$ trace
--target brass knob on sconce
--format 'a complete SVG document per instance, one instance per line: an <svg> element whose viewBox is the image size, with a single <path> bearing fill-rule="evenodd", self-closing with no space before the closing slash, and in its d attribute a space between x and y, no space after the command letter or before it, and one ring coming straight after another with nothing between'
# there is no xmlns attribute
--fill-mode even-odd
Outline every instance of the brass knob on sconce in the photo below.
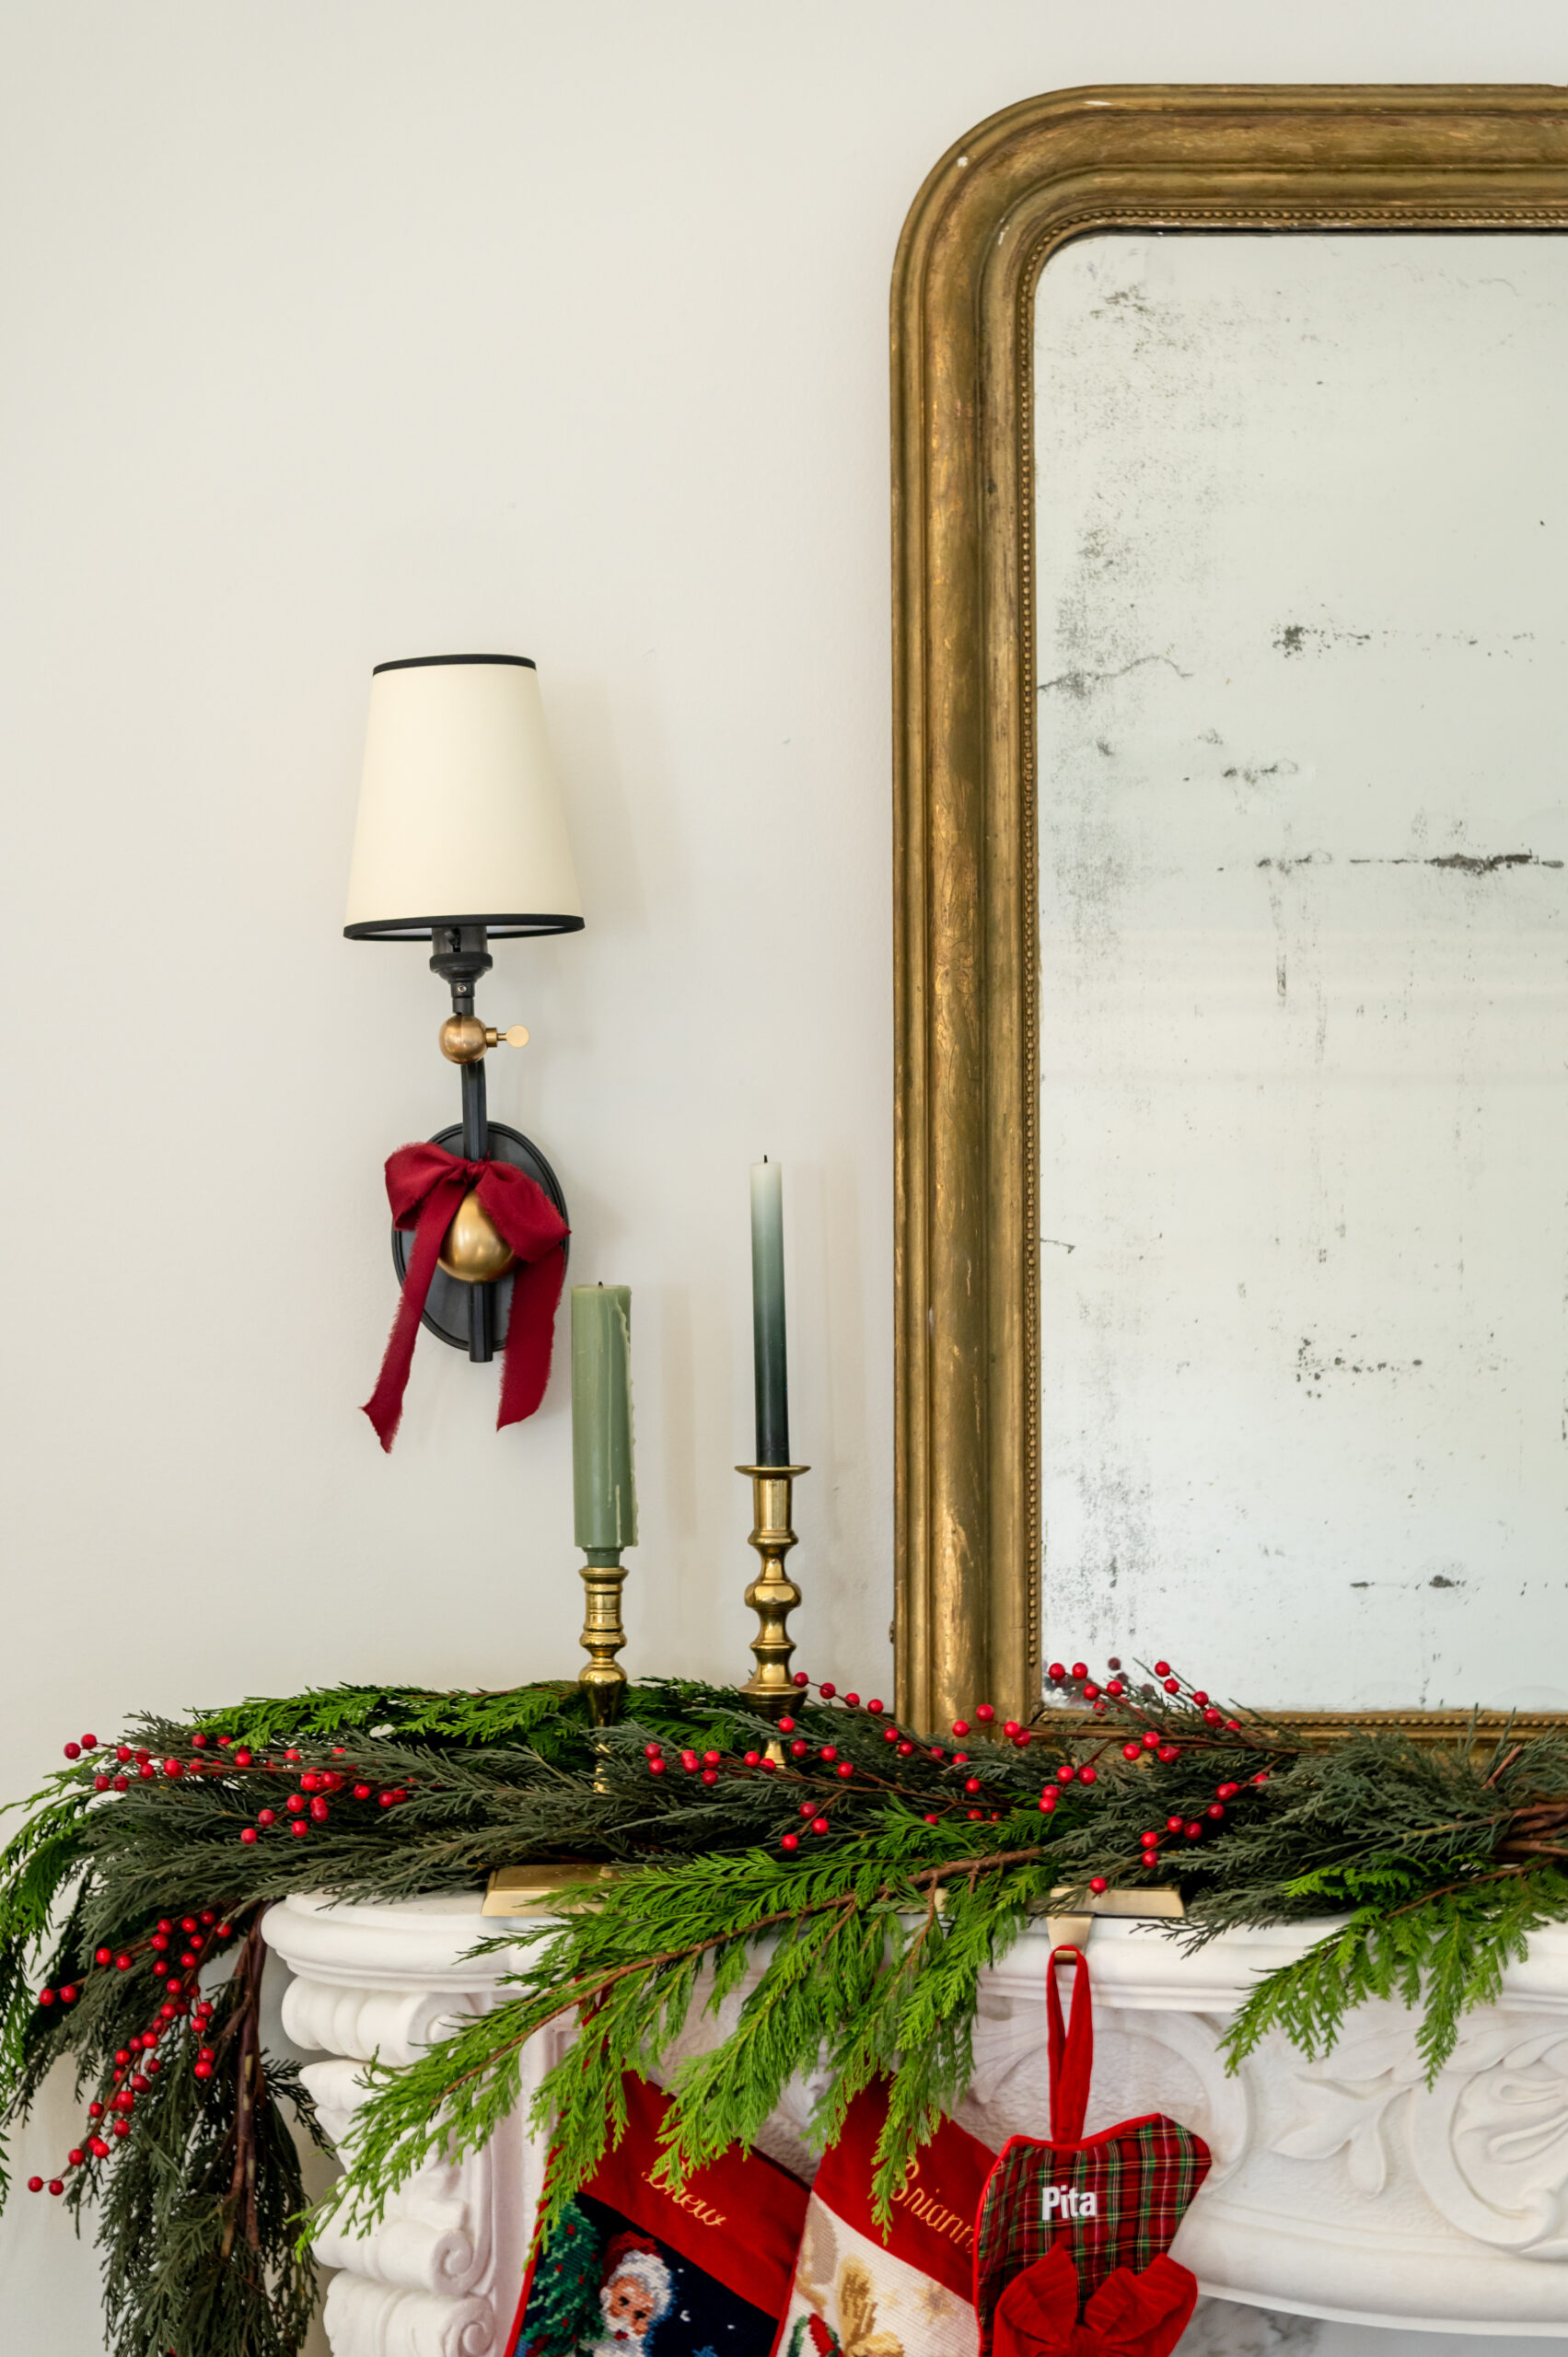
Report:
<svg viewBox="0 0 1568 2357"><path fill-rule="evenodd" d="M517 1255L501 1236L479 1201L476 1188L466 1194L445 1236L439 1258L440 1267L453 1279L474 1284L493 1282L509 1272Z"/></svg>
<svg viewBox="0 0 1568 2357"><path fill-rule="evenodd" d="M477 1191L470 1190L452 1220L442 1245L439 1266L454 1280L476 1285L492 1283L507 1273L515 1265L516 1254L504 1240L478 1200ZM490 1048L504 1044L522 1048L530 1037L526 1027L517 1024L504 1031L483 1025L472 1013L454 1014L442 1022L437 1039L446 1059L461 1066L477 1065Z"/></svg>
<svg viewBox="0 0 1568 2357"><path fill-rule="evenodd" d="M437 1039L443 1056L459 1066L478 1062L489 1049L503 1043L518 1049L528 1043L529 1034L525 1026L516 1025L503 1031L483 1025L473 1015L452 1015L441 1024Z"/></svg>

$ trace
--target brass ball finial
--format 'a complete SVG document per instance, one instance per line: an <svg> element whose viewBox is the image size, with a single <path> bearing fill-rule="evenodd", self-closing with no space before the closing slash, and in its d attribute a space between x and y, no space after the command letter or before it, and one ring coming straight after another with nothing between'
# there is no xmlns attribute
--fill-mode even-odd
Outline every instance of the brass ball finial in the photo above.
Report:
<svg viewBox="0 0 1568 2357"><path fill-rule="evenodd" d="M510 1271L517 1258L511 1247L505 1241L479 1201L477 1188L470 1190L462 1201L446 1234L439 1258L441 1268L454 1279L470 1284L492 1282Z"/></svg>
<svg viewBox="0 0 1568 2357"><path fill-rule="evenodd" d="M438 1033L438 1043L442 1053L447 1060L459 1065L476 1062L483 1057L488 1049L503 1044L519 1048L527 1044L529 1035L526 1027L516 1025L501 1031L482 1024L473 1015L453 1015L443 1021Z"/></svg>
<svg viewBox="0 0 1568 2357"><path fill-rule="evenodd" d="M486 1028L472 1015L451 1015L440 1026L438 1042L442 1054L449 1061L461 1065L476 1062L483 1057L488 1044L485 1034Z"/></svg>

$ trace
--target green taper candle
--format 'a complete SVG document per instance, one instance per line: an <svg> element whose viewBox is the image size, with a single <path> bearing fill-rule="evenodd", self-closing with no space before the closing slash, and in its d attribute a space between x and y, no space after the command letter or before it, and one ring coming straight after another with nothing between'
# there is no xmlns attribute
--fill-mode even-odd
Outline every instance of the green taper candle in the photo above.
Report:
<svg viewBox="0 0 1568 2357"><path fill-rule="evenodd" d="M630 1287L598 1284L572 1288L572 1393L575 1544L585 1551L616 1550L636 1542L630 1364Z"/></svg>
<svg viewBox="0 0 1568 2357"><path fill-rule="evenodd" d="M756 1463L765 1467L782 1467L789 1463L784 1250L782 1217L782 1167L766 1160L750 1167L750 1200L753 1293Z"/></svg>

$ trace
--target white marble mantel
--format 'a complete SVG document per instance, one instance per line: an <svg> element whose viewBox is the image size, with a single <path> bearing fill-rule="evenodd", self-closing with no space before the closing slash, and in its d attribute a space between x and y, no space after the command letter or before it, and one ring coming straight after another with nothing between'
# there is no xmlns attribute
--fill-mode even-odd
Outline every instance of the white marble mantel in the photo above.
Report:
<svg viewBox="0 0 1568 2357"><path fill-rule="evenodd" d="M1089 2132L1124 2116L1165 2108L1206 2137L1214 2166L1174 2247L1211 2297L1288 2315L1433 2332L1568 2340L1568 1929L1537 1933L1526 1962L1506 1971L1503 2003L1469 2016L1456 2054L1430 2092L1423 2085L1409 2014L1393 2003L1364 2008L1329 2059L1314 2065L1274 2038L1229 2079L1216 2056L1216 2036L1258 1974L1309 1944L1300 1930L1229 1934L1191 1957L1153 1926L1102 1918L1091 1931L1098 2050ZM518 2118L463 2168L430 2168L401 2192L382 2225L362 2239L326 2236L319 2254L334 2270L325 2319L335 2357L501 2357L513 2317L543 2158ZM508 1956L464 1957L482 1932L477 1894L371 1907L292 1898L270 1912L266 1938L295 1976L283 2003L289 2036L327 2057L304 2070L330 2135L341 2140L360 2094L359 2067L376 2051L389 2064L406 2061L456 2019L494 2004ZM986 1980L965 2123L992 2143L1046 2128L1043 1974L1050 1944L1044 1930L1026 1935ZM803 2131L812 2090L798 2087L764 2140L777 2158L808 2175ZM564 2027L535 2041L524 2077L529 2090L570 2034Z"/></svg>

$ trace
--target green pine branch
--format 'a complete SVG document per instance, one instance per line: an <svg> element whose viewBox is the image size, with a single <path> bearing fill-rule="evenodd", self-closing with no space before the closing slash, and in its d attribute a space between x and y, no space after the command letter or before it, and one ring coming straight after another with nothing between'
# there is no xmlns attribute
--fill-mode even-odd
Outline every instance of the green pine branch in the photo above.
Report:
<svg viewBox="0 0 1568 2357"><path fill-rule="evenodd" d="M552 2144L546 2225L590 2176L623 2121L621 2082L628 2072L652 2072L698 2003L712 2014L761 1961L734 2029L713 2051L681 2061L669 2083L674 2104L657 2180L673 2186L736 2142L749 2148L791 2077L823 2059L831 2082L815 2126L824 2141L835 2133L850 2101L879 2072L895 2083L874 2189L883 2217L915 2151L967 2086L980 1973L1005 1949L1054 1878L1037 1815L994 1825L932 1828L907 1817L804 1864L784 1862L761 1852L654 1866L572 1905L561 1923L486 1944L538 1949L511 1980L520 1993L398 2070L372 2070L374 2095L356 2115L346 2174L320 2212L352 2231L382 2216L387 2199L436 2153L452 2162L480 2148L518 2103L522 2051L529 2039L567 2014L580 2016L575 2043L540 2084L530 2117Z"/></svg>
<svg viewBox="0 0 1568 2357"><path fill-rule="evenodd" d="M1343 1925L1315 1945L1304 1956L1266 1975L1243 2005L1221 2042L1231 2072L1277 2030L1310 2059L1320 2059L1333 2049L1349 2014L1371 1999L1395 1999L1423 2014L1415 2035L1428 2085L1434 2085L1456 2049L1465 2014L1475 2006L1500 2002L1505 1966L1524 1959L1530 1931L1568 1916L1568 1876L1550 1866L1526 1871L1505 1869L1490 1880L1423 1895L1390 1910L1378 1902L1361 1904Z"/></svg>

